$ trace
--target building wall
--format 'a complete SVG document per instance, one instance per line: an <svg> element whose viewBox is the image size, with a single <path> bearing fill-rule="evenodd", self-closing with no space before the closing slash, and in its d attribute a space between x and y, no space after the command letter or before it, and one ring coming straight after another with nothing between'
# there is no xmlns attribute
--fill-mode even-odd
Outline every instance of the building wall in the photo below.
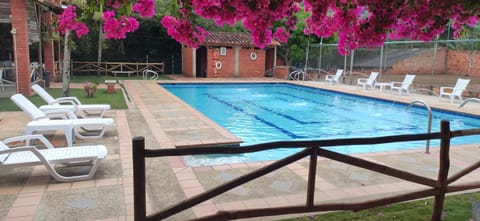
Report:
<svg viewBox="0 0 480 221"><path fill-rule="evenodd" d="M188 77L195 77L193 68L194 66L193 53L195 49L187 47L182 47L182 74Z"/></svg>
<svg viewBox="0 0 480 221"><path fill-rule="evenodd" d="M235 48L226 48L226 55L220 55L220 48L209 48L207 51L207 78L231 78L235 76ZM215 65L217 61L221 63L221 68L219 69L216 68Z"/></svg>
<svg viewBox="0 0 480 221"><path fill-rule="evenodd" d="M447 73L457 75L465 75L480 76L480 54L476 51L469 51L449 50L447 54Z"/></svg>
<svg viewBox="0 0 480 221"><path fill-rule="evenodd" d="M264 50L254 49L245 49L239 46L238 46L238 55L236 55L236 46L232 47L226 47L226 55L220 55L220 48L212 47L207 49L207 78L223 78L246 77L263 77L265 73L265 56L266 54ZM192 48L183 47L182 50L182 73L188 77L194 77L193 65L194 59L192 56ZM251 52L256 52L257 57L254 61L250 57ZM217 61L221 63L221 68L217 69L215 65Z"/></svg>
<svg viewBox="0 0 480 221"><path fill-rule="evenodd" d="M263 77L265 72L265 51L263 50L245 49L240 49L239 54L239 77ZM250 57L250 55L253 51L257 54L257 58L253 61Z"/></svg>

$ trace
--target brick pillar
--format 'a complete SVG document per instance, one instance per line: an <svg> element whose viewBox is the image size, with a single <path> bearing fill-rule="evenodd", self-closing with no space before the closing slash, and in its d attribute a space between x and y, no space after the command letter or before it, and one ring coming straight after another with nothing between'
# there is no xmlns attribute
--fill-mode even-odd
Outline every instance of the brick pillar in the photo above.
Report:
<svg viewBox="0 0 480 221"><path fill-rule="evenodd" d="M27 9L26 0L10 0L11 10L12 32L14 47L14 55L17 88L17 92L29 96L31 95L30 66L30 61L28 40L27 17Z"/></svg>
<svg viewBox="0 0 480 221"><path fill-rule="evenodd" d="M50 76L50 82L53 82L54 78L55 71L55 66L54 61L55 63L54 50L54 43L52 39L51 39L47 41L44 41L43 46L44 59L45 69L51 73ZM52 25L52 13L50 12L51 13L46 13L44 17L44 22L47 24Z"/></svg>

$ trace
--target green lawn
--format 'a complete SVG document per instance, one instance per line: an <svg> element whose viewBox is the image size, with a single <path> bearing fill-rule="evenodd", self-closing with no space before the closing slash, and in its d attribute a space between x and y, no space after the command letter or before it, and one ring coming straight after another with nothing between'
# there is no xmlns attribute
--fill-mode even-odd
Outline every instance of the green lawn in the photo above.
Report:
<svg viewBox="0 0 480 221"><path fill-rule="evenodd" d="M91 98L87 98L84 89L70 89L70 96L74 96L78 98L82 103L87 104L110 104L113 109L126 109L127 107L123 94L121 90L117 89L116 93L112 94L108 94L105 89L98 89L95 97ZM97 83L103 83L107 80L142 80L142 76L131 75L133 77L121 76L116 77L110 76L104 76L98 77L95 75L73 75L70 79L71 83L83 83L87 81ZM0 98L0 111L15 111L20 110L9 98ZM46 104L38 95L34 95L28 98L37 106ZM52 88L48 89L49 93L55 98L62 97L62 89ZM168 76L164 75L160 75L158 80L171 80Z"/></svg>
<svg viewBox="0 0 480 221"><path fill-rule="evenodd" d="M356 220L360 221L367 220L384 220L407 221L417 221L430 220L433 208L433 199L427 199L403 203L399 203L387 206L379 207L356 212L335 212L312 216L289 219L285 219L284 221L308 221L348 221ZM471 193L447 196L445 202L443 211L442 220L449 221L467 221L471 219L472 215L472 203L480 201L480 192L475 193Z"/></svg>
<svg viewBox="0 0 480 221"><path fill-rule="evenodd" d="M70 89L70 96L74 96L78 98L83 104L110 104L112 109L128 109L124 98L123 93L120 89L117 89L115 93L111 94L107 94L106 89L97 89L95 96L92 98L86 98L86 92L82 89ZM8 98L0 98L0 111L19 111L20 109ZM62 97L62 88L51 88L46 90L55 98ZM37 106L46 104L38 95L34 95L28 98Z"/></svg>

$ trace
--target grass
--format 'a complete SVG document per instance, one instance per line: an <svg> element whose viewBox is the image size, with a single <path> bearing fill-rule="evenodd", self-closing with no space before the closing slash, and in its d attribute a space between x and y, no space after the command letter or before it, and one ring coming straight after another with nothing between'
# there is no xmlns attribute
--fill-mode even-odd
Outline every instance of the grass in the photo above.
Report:
<svg viewBox="0 0 480 221"><path fill-rule="evenodd" d="M96 96L92 98L87 98L84 89L74 89L70 88L70 96L74 96L78 98L82 103L87 104L110 104L112 109L127 109L127 107L123 94L118 88L115 94L108 94L105 89L97 89ZM143 80L142 76L131 75L131 77L125 76L120 76L116 77L103 75L99 77L95 75L92 74L88 75L74 75L70 77L70 83L83 83L87 81L92 82L104 83L106 79L107 80ZM19 111L20 109L8 98L0 98L0 111ZM34 95L28 98L37 106L44 105L46 104L38 95ZM62 97L62 89L52 88L48 89L49 93L55 98ZM160 75L158 80L171 80L165 75Z"/></svg>
<svg viewBox="0 0 480 221"><path fill-rule="evenodd" d="M106 89L97 89L95 96L92 98L86 98L86 92L82 89L70 89L70 96L76 97L84 104L110 104L112 109L128 109L124 98L123 93L120 89L117 89L115 93L111 94L107 93ZM20 109L8 98L0 98L0 111L19 111ZM62 88L51 88L46 90L55 98L62 97ZM34 95L28 98L37 106L44 105L47 104L38 95Z"/></svg>
<svg viewBox="0 0 480 221"><path fill-rule="evenodd" d="M333 220L337 221L374 220L385 220L406 221L429 220L433 210L433 199L427 199L421 200L394 204L387 206L380 207L364 210L357 212L334 212L317 215L312 215L307 217L303 217L288 219L283 220L285 221L328 221ZM442 218L441 220L448 221L467 221L472 219L472 203L480 201L480 192L475 193L469 193L447 196L444 204Z"/></svg>

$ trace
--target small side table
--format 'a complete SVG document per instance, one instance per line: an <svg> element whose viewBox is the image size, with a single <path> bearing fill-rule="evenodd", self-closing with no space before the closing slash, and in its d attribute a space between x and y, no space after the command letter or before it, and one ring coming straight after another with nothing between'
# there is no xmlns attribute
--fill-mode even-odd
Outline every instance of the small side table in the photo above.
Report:
<svg viewBox="0 0 480 221"><path fill-rule="evenodd" d="M114 93L115 93L115 85L117 82L117 80L105 80L105 84L107 84L107 93L111 94Z"/></svg>
<svg viewBox="0 0 480 221"><path fill-rule="evenodd" d="M380 91L383 92L383 89L387 87L391 87L391 83L375 83L375 86L373 87L377 88L375 87L379 87Z"/></svg>

